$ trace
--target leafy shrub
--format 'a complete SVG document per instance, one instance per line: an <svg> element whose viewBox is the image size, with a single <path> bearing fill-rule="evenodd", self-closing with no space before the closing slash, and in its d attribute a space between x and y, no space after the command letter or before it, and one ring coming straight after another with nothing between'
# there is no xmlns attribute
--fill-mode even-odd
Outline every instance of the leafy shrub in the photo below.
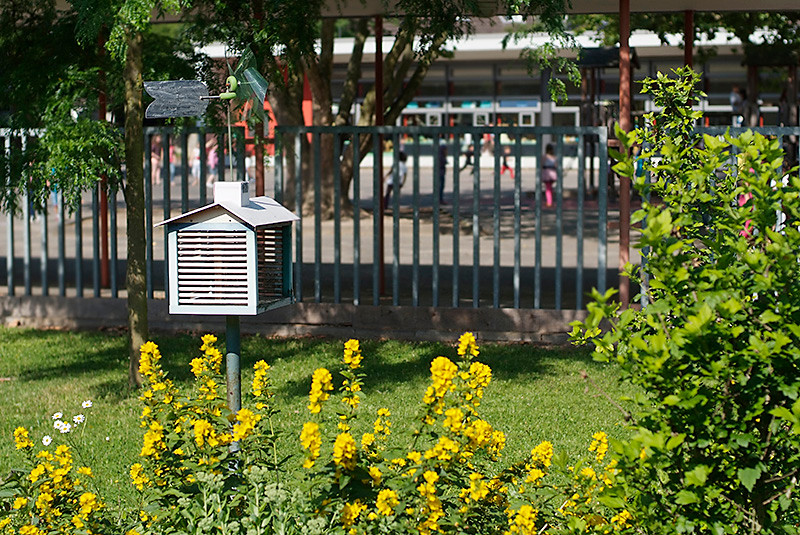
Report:
<svg viewBox="0 0 800 535"><path fill-rule="evenodd" d="M693 127L700 114L690 108L698 75L684 68L672 79L662 75L644 85L662 111L645 116L644 127L629 134L617 131L624 150L615 169L632 180L645 201L632 220L643 223L638 243L646 262L644 267L628 266L628 275L642 284L646 305L641 309L620 311L611 300L612 292L596 296L587 321L574 324L574 339L595 343L597 359L618 362L628 382L641 386L648 396L640 401L633 440L616 444L619 464L638 519L649 533L796 533L800 517L797 482L800 459L800 374L800 261L800 184L796 169L786 172L779 140L748 132L736 137L697 136ZM651 180L633 175L639 159ZM635 144L644 147L639 156L627 155ZM601 336L601 321L607 320L611 328Z"/></svg>

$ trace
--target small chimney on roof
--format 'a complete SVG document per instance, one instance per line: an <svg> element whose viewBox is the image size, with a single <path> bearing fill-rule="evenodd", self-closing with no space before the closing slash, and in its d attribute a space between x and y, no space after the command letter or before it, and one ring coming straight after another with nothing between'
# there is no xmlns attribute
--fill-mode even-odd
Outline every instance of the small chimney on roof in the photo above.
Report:
<svg viewBox="0 0 800 535"><path fill-rule="evenodd" d="M250 201L249 188L249 181L233 182L221 182L219 181L214 183L214 202L227 205L232 205L238 207L247 207Z"/></svg>

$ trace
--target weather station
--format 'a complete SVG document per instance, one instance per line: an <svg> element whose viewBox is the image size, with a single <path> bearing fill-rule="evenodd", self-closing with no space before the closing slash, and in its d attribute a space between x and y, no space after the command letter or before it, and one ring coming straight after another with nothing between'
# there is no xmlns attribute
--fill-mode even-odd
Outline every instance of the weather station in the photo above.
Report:
<svg viewBox="0 0 800 535"><path fill-rule="evenodd" d="M240 361L241 349L240 316L257 314L293 303L292 254L292 225L299 217L268 196L250 197L250 184L246 181L214 183L214 202L156 224L167 229L166 260L168 267L169 314L226 315L226 366L228 407L235 413L241 409L241 380ZM184 80L145 82L144 89L155 99L146 110L146 118L169 118L201 115L205 112L210 100L218 99L226 102L230 146L231 106L241 106L263 118L263 103L266 96L267 83L255 67L252 53L247 49L226 82L227 91L218 95L209 95L207 86L201 81Z"/></svg>

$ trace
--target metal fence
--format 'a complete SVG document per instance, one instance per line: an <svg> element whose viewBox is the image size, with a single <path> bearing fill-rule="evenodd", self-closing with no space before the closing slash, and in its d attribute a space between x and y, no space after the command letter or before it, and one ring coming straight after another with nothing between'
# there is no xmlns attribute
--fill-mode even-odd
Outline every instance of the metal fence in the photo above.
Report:
<svg viewBox="0 0 800 535"><path fill-rule="evenodd" d="M275 159L268 162L267 194L295 207L301 218L295 228L295 296L300 301L445 307L465 307L582 309L584 294L593 286L604 290L608 281L608 187L607 131L601 128L473 127L283 127L276 129ZM104 193L98 189L86 194L83 202L72 215L66 212L59 192L53 193L53 207L34 207L23 197L18 212L6 214L4 271L0 276L7 295L118 296L124 288L126 230L122 194L110 190L105 210ZM164 258L165 236L153 232L153 223L208 203L211 180L232 178L224 156L227 143L224 132L198 129L145 128L145 164L147 291L149 298L163 298L168 267ZM408 180L383 210L384 171L397 170L400 149L408 154ZM557 162L552 207L546 206L542 177L544 147L552 142ZM323 168L323 139L332 138L332 161L338 161L351 151L356 162L351 179L344 190L340 165ZM234 132L234 178L243 179L247 173L244 131ZM0 132L6 152L22 149L34 132ZM361 150L354 138L372 134L368 150ZM473 166L463 165L470 143L473 147ZM218 160L208 161L213 150ZM443 183L438 169L445 168Z"/></svg>
<svg viewBox="0 0 800 535"><path fill-rule="evenodd" d="M607 277L608 169L606 129L598 128L490 127L279 127L276 134L275 189L277 198L306 208L296 228L296 288L298 300L420 306L581 309L583 296L592 286L605 290ZM335 162L349 152L355 162L361 160L362 148L355 138L371 135L366 161L354 166L351 182L342 184L341 167L335 164L327 173L321 167L324 136L329 136ZM401 150L409 156L409 183L402 195L394 194L384 211L382 166L390 173L398 171ZM557 163L553 207L544 207L543 151L551 139ZM326 232L326 215L323 210L326 180L332 196L332 227ZM598 171L597 189L588 200L585 178L589 167ZM460 164L472 144L473 164L468 174ZM310 177L303 180L302 158L312 161ZM348 194L353 210L341 211L342 200ZM287 172L290 157L294 162L294 177ZM568 197L564 182L568 174L571 180ZM289 181L296 185L291 193L286 192ZM380 145L390 141L390 152Z"/></svg>
<svg viewBox="0 0 800 535"><path fill-rule="evenodd" d="M72 211L66 210L61 192L54 190L47 206L33 206L26 191L21 191L17 208L4 214L6 226L3 263L6 272L0 272L0 278L8 296L52 295L67 296L118 297L124 286L126 235L123 194L115 189L105 192L97 185ZM153 223L207 203L207 180L231 176L225 157L219 157L215 165L211 166L208 158L210 150L226 146L226 136L222 130L189 128L149 127L145 129L144 177L145 191L147 293L149 298L162 296L167 267L163 259L164 237L153 235ZM25 151L39 137L40 131L0 129L0 142L6 156ZM244 130L233 129L235 177L245 177ZM194 139L199 159L198 176L192 177L188 146ZM84 236L91 236L91 244L86 243ZM174 153L170 147L182 149ZM153 166L156 161L164 165Z"/></svg>

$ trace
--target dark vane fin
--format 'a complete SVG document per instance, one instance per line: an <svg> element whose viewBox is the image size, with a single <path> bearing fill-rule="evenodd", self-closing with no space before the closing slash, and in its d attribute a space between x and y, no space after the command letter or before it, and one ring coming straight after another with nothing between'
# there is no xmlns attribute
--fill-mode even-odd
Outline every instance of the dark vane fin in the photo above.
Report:
<svg viewBox="0 0 800 535"><path fill-rule="evenodd" d="M145 118L163 118L196 116L204 114L209 102L201 97L208 97L208 90L204 82L193 80L179 80L175 81L154 81L144 82L144 90L155 99L148 107L145 114Z"/></svg>

